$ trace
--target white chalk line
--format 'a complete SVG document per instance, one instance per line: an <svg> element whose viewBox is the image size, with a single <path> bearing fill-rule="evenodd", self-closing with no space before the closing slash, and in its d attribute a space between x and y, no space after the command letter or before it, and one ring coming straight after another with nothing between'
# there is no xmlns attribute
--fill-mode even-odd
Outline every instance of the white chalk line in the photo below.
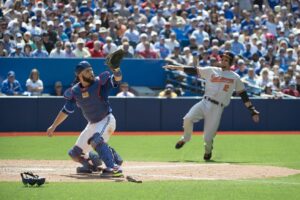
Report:
<svg viewBox="0 0 300 200"><path fill-rule="evenodd" d="M225 179L206 177L196 177L184 176L158 175L159 174L154 175L136 174L131 174L129 175L144 177L161 177L173 179L190 180L196 180L203 181L207 180L210 181L210 180L214 181L218 180L219 181L229 181L234 182L249 183L253 183L258 184L256 183L263 184L274 184L279 185L277 184L290 185L300 185L300 182L290 182L271 180L251 180L247 179L243 180L239 179Z"/></svg>

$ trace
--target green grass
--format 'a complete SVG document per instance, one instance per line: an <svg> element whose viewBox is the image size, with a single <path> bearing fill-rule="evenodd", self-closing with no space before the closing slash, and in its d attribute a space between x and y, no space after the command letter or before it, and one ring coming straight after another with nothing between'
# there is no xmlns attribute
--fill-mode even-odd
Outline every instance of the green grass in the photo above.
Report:
<svg viewBox="0 0 300 200"><path fill-rule="evenodd" d="M172 181L146 182L142 184L127 183L50 183L38 188L29 188L25 187L19 182L0 182L0 199L78 199L182 199L244 199L279 200L286 199L293 200L300 199L300 174L293 176L280 178L228 181ZM228 163L283 166L296 169L300 169L300 135L218 135L215 141L213 159L218 163ZM117 137L112 137L110 141L111 146L115 147L125 160L130 161L155 161L178 162L195 162L202 163L203 147L202 136L193 136L192 141L180 150L175 150L174 146L179 136L119 136ZM61 159L59 160L69 159L67 152L73 145L78 137L55 137L51 138L43 137L0 137L0 166L1 164L1 159Z"/></svg>
<svg viewBox="0 0 300 200"><path fill-rule="evenodd" d="M187 199L203 199L207 200L222 199L235 199L252 200L256 199L273 200L282 200L286 199L291 200L296 200L300 198L300 185L289 184L288 178L284 181L277 181L277 179L272 179L268 182L262 181L183 181L161 182L149 182L141 184L127 183L53 183L47 184L39 188L31 188L22 186L21 183L10 183L4 182L0 183L0 195L1 199L42 199L46 200L61 199L65 200L76 199L107 199L111 200L126 199L153 199L157 200L176 199L180 200ZM298 181L300 178L298 175Z"/></svg>

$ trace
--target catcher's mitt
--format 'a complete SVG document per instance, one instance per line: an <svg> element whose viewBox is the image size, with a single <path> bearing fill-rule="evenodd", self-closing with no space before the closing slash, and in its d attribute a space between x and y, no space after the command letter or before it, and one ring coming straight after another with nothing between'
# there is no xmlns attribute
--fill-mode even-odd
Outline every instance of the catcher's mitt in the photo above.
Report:
<svg viewBox="0 0 300 200"><path fill-rule="evenodd" d="M120 67L121 60L122 60L124 55L124 51L121 49L119 49L114 52L108 55L106 58L105 64L108 65L109 68L113 71L114 71Z"/></svg>

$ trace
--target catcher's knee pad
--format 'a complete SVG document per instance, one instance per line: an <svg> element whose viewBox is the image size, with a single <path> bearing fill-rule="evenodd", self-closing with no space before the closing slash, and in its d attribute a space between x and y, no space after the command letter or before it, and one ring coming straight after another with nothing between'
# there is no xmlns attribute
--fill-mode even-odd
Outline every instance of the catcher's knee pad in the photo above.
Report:
<svg viewBox="0 0 300 200"><path fill-rule="evenodd" d="M73 148L69 150L68 154L73 160L77 162L81 162L83 158L82 155L83 155L83 151L80 147L76 146L73 147Z"/></svg>
<svg viewBox="0 0 300 200"><path fill-rule="evenodd" d="M104 140L102 136L97 131L88 141L88 142L95 150L98 154L101 160L103 160L103 161L108 168L113 168L115 163L114 161L113 154L108 145Z"/></svg>
<svg viewBox="0 0 300 200"><path fill-rule="evenodd" d="M101 133L96 132L88 141L88 145L89 143L93 148L94 149L96 150L96 148L98 145L102 145L104 143L104 139L103 138L100 134Z"/></svg>

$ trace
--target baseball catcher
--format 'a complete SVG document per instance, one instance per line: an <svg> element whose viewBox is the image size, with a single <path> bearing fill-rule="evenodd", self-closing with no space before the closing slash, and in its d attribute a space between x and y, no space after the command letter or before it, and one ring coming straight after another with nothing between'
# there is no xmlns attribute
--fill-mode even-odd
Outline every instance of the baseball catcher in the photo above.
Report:
<svg viewBox="0 0 300 200"><path fill-rule="evenodd" d="M47 131L48 136L52 136L57 127L71 114L74 113L76 106L80 108L84 117L88 122L86 128L82 131L75 144L68 152L69 156L76 162L81 163L81 167L77 168L77 173L91 173L99 170L98 166L103 162L106 167L102 172L100 176L104 178L109 177L124 177L121 167L123 160L111 146L108 143L110 137L116 129L116 120L112 112L112 108L108 99L109 91L114 88L117 88L122 80L122 73L120 69L120 64L124 54L123 50L120 49L108 55L105 62L113 73L106 71L98 75L94 74L92 66L88 61L81 61L75 68L76 83L72 87L65 91L64 96L67 101ZM95 153L89 153L89 157L87 159L86 154L92 151Z"/></svg>

